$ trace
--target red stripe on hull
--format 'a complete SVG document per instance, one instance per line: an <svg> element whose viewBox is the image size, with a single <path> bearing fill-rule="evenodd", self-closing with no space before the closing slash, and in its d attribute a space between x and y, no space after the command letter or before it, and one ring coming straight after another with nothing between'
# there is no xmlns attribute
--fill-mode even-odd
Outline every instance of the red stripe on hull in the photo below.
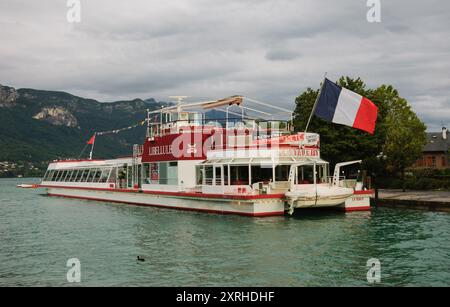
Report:
<svg viewBox="0 0 450 307"><path fill-rule="evenodd" d="M60 194L48 193L47 195L55 197L62 197L66 198L79 199L93 201L98 201L116 203L120 203L139 206L154 207L164 208L169 209L174 209L188 211L193 211L209 213L218 214L231 214L245 216L256 217L260 217L279 216L284 215L284 211L280 212L270 212L250 213L231 211L226 211L205 209L189 208L170 206L159 205L149 204L136 203L136 202L108 200L105 199L89 197L73 196L64 195Z"/></svg>
<svg viewBox="0 0 450 307"><path fill-rule="evenodd" d="M352 194L357 195L370 195L374 194L374 190L367 190L363 191L354 191L354 193Z"/></svg>
<svg viewBox="0 0 450 307"><path fill-rule="evenodd" d="M357 211L370 211L371 207L369 206L364 206L362 207L354 207L344 208L342 209L346 212Z"/></svg>

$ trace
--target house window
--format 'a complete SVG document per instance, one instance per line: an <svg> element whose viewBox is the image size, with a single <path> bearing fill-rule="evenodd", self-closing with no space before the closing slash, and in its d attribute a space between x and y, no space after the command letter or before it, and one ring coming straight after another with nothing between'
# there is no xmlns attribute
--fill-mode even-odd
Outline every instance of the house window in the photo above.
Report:
<svg viewBox="0 0 450 307"><path fill-rule="evenodd" d="M436 156L432 156L432 167L436 167Z"/></svg>

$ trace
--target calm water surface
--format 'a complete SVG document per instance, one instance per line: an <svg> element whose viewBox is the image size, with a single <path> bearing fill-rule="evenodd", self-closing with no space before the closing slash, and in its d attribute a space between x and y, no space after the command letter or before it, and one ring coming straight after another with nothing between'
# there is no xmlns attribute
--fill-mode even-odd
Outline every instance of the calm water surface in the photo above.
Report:
<svg viewBox="0 0 450 307"><path fill-rule="evenodd" d="M71 286L66 279L66 260L75 257L81 260L81 286L332 286L351 285L366 286L366 263L369 258L378 258L381 262L381 285L409 285L450 286L450 214L398 209L376 208L369 212L352 213L300 211L293 217L253 218L187 212L172 210L46 197L40 194L42 190L16 189L16 184L31 180L0 179L0 286ZM145 262L136 262L136 255L144 256Z"/></svg>

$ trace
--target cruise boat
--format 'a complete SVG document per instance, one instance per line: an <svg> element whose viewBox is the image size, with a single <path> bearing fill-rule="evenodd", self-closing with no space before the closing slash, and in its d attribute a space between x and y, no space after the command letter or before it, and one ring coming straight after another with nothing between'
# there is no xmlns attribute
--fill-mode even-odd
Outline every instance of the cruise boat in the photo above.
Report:
<svg viewBox="0 0 450 307"><path fill-rule="evenodd" d="M363 181L351 180L342 176L341 168L361 161L337 163L332 177L329 171L329 163L320 158L320 139L317 133L294 132L291 112L283 108L240 96L236 96L214 101L186 103L178 95L176 103L155 111L148 111L146 119L147 131L143 144L135 145L131 156L113 159L93 159L95 137L89 142L92 146L89 158L84 160L60 160L50 163L47 171L39 186L46 189L46 193L51 196L187 210L224 214L233 214L258 217L291 214L298 208L314 208L325 207L338 208L346 211L370 209L370 195L374 192L363 185ZM220 119L208 117L213 109L223 115ZM286 119L274 119L279 114ZM251 112L262 116L250 116Z"/></svg>

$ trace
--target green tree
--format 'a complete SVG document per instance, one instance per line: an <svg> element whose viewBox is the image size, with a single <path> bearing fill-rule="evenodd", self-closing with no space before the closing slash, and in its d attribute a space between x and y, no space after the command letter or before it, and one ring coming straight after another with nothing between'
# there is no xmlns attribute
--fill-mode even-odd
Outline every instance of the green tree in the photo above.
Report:
<svg viewBox="0 0 450 307"><path fill-rule="evenodd" d="M417 153L420 155L425 138L425 127L410 108L405 99L401 98L397 90L389 85L382 85L375 89L367 89L365 83L359 78L341 77L337 84L362 95L373 101L378 106L378 116L374 135L353 128L324 121L314 115L307 131L319 133L321 138L321 155L333 165L339 161L363 160L363 166L373 174L377 176L383 175L386 169L393 170L392 166L396 165L404 174L404 169L412 164L418 158ZM304 131L310 114L320 89L309 88L296 98L296 108L294 112L294 124L297 131ZM402 156L409 156L400 163L392 159ZM393 144L403 144L409 141L408 146L397 147ZM382 151L387 160L380 159ZM395 130L396 125L403 128ZM401 153L395 153L396 149ZM388 146L387 139L391 145ZM416 138L412 138L414 133Z"/></svg>
<svg viewBox="0 0 450 307"><path fill-rule="evenodd" d="M405 170L421 157L423 147L426 142L426 137L425 133L426 127L412 110L405 99L399 97L395 102L390 104L384 124L386 127L386 136L383 148L383 152L386 157L387 166L387 170L393 173L397 172L401 174L402 182L404 183ZM405 189L404 184L403 189Z"/></svg>

